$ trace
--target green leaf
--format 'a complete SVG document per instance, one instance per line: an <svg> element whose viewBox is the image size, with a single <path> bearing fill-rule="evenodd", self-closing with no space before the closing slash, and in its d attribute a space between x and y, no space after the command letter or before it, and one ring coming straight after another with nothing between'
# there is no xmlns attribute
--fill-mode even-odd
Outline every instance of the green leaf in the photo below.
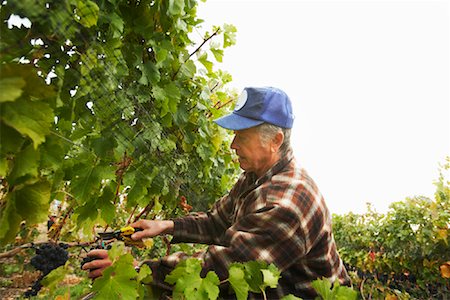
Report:
<svg viewBox="0 0 450 300"><path fill-rule="evenodd" d="M31 144L17 154L14 159L13 166L8 179L9 179L10 184L15 184L18 179L24 176L38 177L38 169L40 156L39 151L33 148L32 144Z"/></svg>
<svg viewBox="0 0 450 300"><path fill-rule="evenodd" d="M114 148L118 145L116 141L112 135L108 134L107 136L103 135L95 139L91 139L91 145L95 152L98 156L103 158L109 156L113 153Z"/></svg>
<svg viewBox="0 0 450 300"><path fill-rule="evenodd" d="M54 170L60 169L64 161L64 157L67 152L67 143L58 137L51 135L46 137L46 141L40 148L41 157L40 168L50 168Z"/></svg>
<svg viewBox="0 0 450 300"><path fill-rule="evenodd" d="M16 210L15 203L15 192L7 194L4 200L6 203L6 207L0 211L0 241L3 245L8 242L13 241L19 229L20 223L22 219Z"/></svg>
<svg viewBox="0 0 450 300"><path fill-rule="evenodd" d="M152 270L150 268L147 264L143 264L139 269L139 273L137 279L137 281L145 284L150 284L153 280L152 274Z"/></svg>
<svg viewBox="0 0 450 300"><path fill-rule="evenodd" d="M8 160L5 155L0 153L0 177L4 177L8 174L9 170L9 165Z"/></svg>
<svg viewBox="0 0 450 300"><path fill-rule="evenodd" d="M117 216L116 210L116 206L112 203L115 197L115 192L112 187L112 184L107 184L103 189L102 194L98 200L96 205L100 210L102 219L108 224L112 223Z"/></svg>
<svg viewBox="0 0 450 300"><path fill-rule="evenodd" d="M198 61L204 65L208 72L212 72L213 67L213 63L211 61L207 60L207 53L205 52L200 56L198 57Z"/></svg>
<svg viewBox="0 0 450 300"><path fill-rule="evenodd" d="M141 203L141 201L147 194L147 187L144 183L140 181L136 181L134 185L133 185L128 193L127 198L127 205L131 207L135 206L137 204Z"/></svg>
<svg viewBox="0 0 450 300"><path fill-rule="evenodd" d="M201 261L195 258L188 258L178 264L174 270L169 274L165 277L165 282L175 285L173 295L174 299L181 299L185 297L187 299L203 299L202 295L208 292L200 290L204 280L200 277L201 267ZM211 288L211 284L215 282L213 277L208 277L209 283L205 283L207 287Z"/></svg>
<svg viewBox="0 0 450 300"><path fill-rule="evenodd" d="M99 8L95 2L88 0L79 0L77 3L75 20L85 27L86 27L88 28L98 24L97 23L99 15Z"/></svg>
<svg viewBox="0 0 450 300"><path fill-rule="evenodd" d="M184 10L185 2L184 0L169 0L169 10L168 8L169 14L176 16L177 15L179 15L184 14Z"/></svg>
<svg viewBox="0 0 450 300"><path fill-rule="evenodd" d="M38 101L27 101L23 99L19 99L14 102L10 102L4 103L0 110L0 118L4 123L13 128L22 134L30 137L33 141L35 149L40 144L45 141L45 136L50 133L50 125L53 120L53 110L46 103Z"/></svg>
<svg viewBox="0 0 450 300"><path fill-rule="evenodd" d="M245 279L245 273L243 269L243 267L239 266L236 264L232 264L229 269L229 281L235 293L238 300L244 300L248 298L249 286L246 280Z"/></svg>
<svg viewBox="0 0 450 300"><path fill-rule="evenodd" d="M15 191L8 193L4 200L6 202L6 206L0 213L0 241L3 243L13 240L19 230L21 221L26 220L28 225L30 226L46 220L49 206L50 190L50 184L44 180L36 183L18 187Z"/></svg>
<svg viewBox="0 0 450 300"><path fill-rule="evenodd" d="M223 36L224 38L223 43L223 47L226 48L235 44L236 42L236 34L237 30L236 27L230 24L224 24L224 32Z"/></svg>
<svg viewBox="0 0 450 300"><path fill-rule="evenodd" d="M183 64L180 68L179 74L180 74L185 78L192 78L195 74L197 70L197 69L194 62L191 60L189 60Z"/></svg>
<svg viewBox="0 0 450 300"><path fill-rule="evenodd" d="M331 288L331 283L326 279L320 279L313 281L311 284L312 286L321 297L325 300L332 299L331 296L332 295Z"/></svg>
<svg viewBox="0 0 450 300"><path fill-rule="evenodd" d="M24 79L20 77L13 77L11 78L0 78L0 91L1 89L0 98L0 103L9 101L13 101L20 97L21 96L23 92L23 88L26 84Z"/></svg>
<svg viewBox="0 0 450 300"><path fill-rule="evenodd" d="M71 191L74 196L76 201L80 204L85 203L89 198L90 194L97 193L100 188L101 181L104 179L110 179L114 176L114 172L112 166L98 165L93 164L87 160L82 163L76 165L72 168L73 174L71 181Z"/></svg>
<svg viewBox="0 0 450 300"><path fill-rule="evenodd" d="M223 60L224 51L221 49L217 49L211 48L210 50L213 54L217 62L222 62Z"/></svg>
<svg viewBox="0 0 450 300"><path fill-rule="evenodd" d="M46 220L49 206L50 194L50 184L46 181L40 181L30 185L26 185L22 188L15 191L15 202L16 208L19 214L26 220L31 224L35 224Z"/></svg>
<svg viewBox="0 0 450 300"><path fill-rule="evenodd" d="M57 268L53 270L48 274L41 280L42 285L50 289L51 293L52 292L58 287L58 284L64 280L65 276L71 273L71 271L69 267L69 262L66 263L66 264Z"/></svg>
<svg viewBox="0 0 450 300"><path fill-rule="evenodd" d="M202 281L201 290L203 290L207 293L208 297L208 299L217 299L220 291L219 292L219 287L220 281L215 272L209 271L206 276Z"/></svg>
<svg viewBox="0 0 450 300"><path fill-rule="evenodd" d="M261 290L263 283L263 275L261 271L263 269L267 268L267 263L262 261L249 261L245 263L244 262L245 278L245 279L249 285L249 287L250 291L258 293L262 291Z"/></svg>
<svg viewBox="0 0 450 300"><path fill-rule="evenodd" d="M161 76L159 70L155 64L150 61L140 65L140 69L142 73L142 75L140 79L139 78L139 83L143 84L144 85L149 85L147 84L156 85L160 80Z"/></svg>
<svg viewBox="0 0 450 300"><path fill-rule="evenodd" d="M176 85L175 83L171 82L164 87L165 94L168 98L169 100L169 104L168 104L170 112L175 113L177 110L178 104L181 98L181 95L180 90Z"/></svg>
<svg viewBox="0 0 450 300"><path fill-rule="evenodd" d="M275 288L277 287L281 272L278 269L275 265L272 264L271 263L267 269L262 269L261 271L263 274L263 288L264 290L267 286L271 288Z"/></svg>
<svg viewBox="0 0 450 300"><path fill-rule="evenodd" d="M24 139L20 133L13 128L4 124L3 122L0 122L0 153L7 154L15 154L15 152L19 151L23 143Z"/></svg>
<svg viewBox="0 0 450 300"><path fill-rule="evenodd" d="M281 300L302 300L302 298L297 297L291 294L288 295L283 297L282 296Z"/></svg>
<svg viewBox="0 0 450 300"><path fill-rule="evenodd" d="M264 287L267 286L271 288L276 288L278 284L279 277L279 273L278 275L267 269L260 270L263 274L264 281L263 279L264 286L263 284Z"/></svg>
<svg viewBox="0 0 450 300"><path fill-rule="evenodd" d="M133 258L130 253L120 255L118 259L112 265L104 270L103 275L95 280L92 287L93 291L96 291L95 299L106 300L117 299L134 300L138 298L138 283L135 279L138 275L133 266Z"/></svg>
<svg viewBox="0 0 450 300"><path fill-rule="evenodd" d="M336 300L354 300L358 299L358 292L349 287L343 286L337 287L338 291L336 294Z"/></svg>

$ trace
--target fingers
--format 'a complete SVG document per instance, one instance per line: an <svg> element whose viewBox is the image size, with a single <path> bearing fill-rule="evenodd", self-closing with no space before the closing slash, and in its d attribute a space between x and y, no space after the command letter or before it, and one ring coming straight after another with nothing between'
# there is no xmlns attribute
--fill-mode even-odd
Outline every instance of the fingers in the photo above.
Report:
<svg viewBox="0 0 450 300"><path fill-rule="evenodd" d="M140 240L146 237L149 237L151 234L148 229L152 228L152 224L151 226L152 221L148 220L140 220L129 225L132 227L137 228L141 228L144 230L135 233L130 237L134 240Z"/></svg>
<svg viewBox="0 0 450 300"><path fill-rule="evenodd" d="M103 249L94 249L87 253L87 256L90 257L96 257L101 259L106 258L108 258L108 251Z"/></svg>
<svg viewBox="0 0 450 300"><path fill-rule="evenodd" d="M137 232L131 235L131 238L134 240L140 240L148 236L148 234L145 229L144 231Z"/></svg>
<svg viewBox="0 0 450 300"><path fill-rule="evenodd" d="M138 228L147 229L151 227L151 221L147 220L138 220L138 221L131 224L130 225L131 227Z"/></svg>
<svg viewBox="0 0 450 300"><path fill-rule="evenodd" d="M108 256L108 254L107 250L100 249L96 249L89 252L87 255L89 257L95 258L95 259L89 262L85 263L82 267L83 270L89 270L88 278L96 278L102 275L103 271L103 270L112 265L112 263Z"/></svg>

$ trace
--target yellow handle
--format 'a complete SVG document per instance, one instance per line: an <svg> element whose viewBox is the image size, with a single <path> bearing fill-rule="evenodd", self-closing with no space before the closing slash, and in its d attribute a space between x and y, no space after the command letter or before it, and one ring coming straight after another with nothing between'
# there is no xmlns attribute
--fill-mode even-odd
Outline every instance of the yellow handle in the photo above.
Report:
<svg viewBox="0 0 450 300"><path fill-rule="evenodd" d="M126 227L121 228L121 233L123 236L127 236L131 235L136 231L135 228L134 228L130 226L126 226Z"/></svg>

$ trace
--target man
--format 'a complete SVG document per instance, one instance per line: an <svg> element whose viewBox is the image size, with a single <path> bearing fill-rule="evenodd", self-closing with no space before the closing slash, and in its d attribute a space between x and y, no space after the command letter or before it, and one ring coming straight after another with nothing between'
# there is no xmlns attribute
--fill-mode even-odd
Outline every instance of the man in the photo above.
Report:
<svg viewBox="0 0 450 300"><path fill-rule="evenodd" d="M290 145L290 132L294 120L290 98L282 91L275 88L246 88L240 96L232 113L215 121L218 125L234 131L235 135L231 146L236 152L241 167L244 171L230 192L215 203L209 212L175 219L161 221L141 220L131 225L145 229L131 236L136 240L163 234L173 234L172 243L183 242L203 243L210 245L205 252L197 256L203 260L203 272L214 270L221 280L227 278L228 266L233 262L244 262L254 260L262 260L276 265L282 273L277 289L268 289L267 294L268 299L280 299L283 295L292 294L307 299L314 298L316 294L310 283L317 278L327 277L332 281L338 280L342 284L349 284L349 278L337 251L332 234L330 214L316 185L303 169L297 167ZM186 254L177 253L155 262L148 262L154 272L155 281L164 286L164 278ZM105 259L86 264L84 269L100 267L100 269L90 273L90 278L100 276L103 269L111 263ZM105 251L99 251L102 257L107 258Z"/></svg>

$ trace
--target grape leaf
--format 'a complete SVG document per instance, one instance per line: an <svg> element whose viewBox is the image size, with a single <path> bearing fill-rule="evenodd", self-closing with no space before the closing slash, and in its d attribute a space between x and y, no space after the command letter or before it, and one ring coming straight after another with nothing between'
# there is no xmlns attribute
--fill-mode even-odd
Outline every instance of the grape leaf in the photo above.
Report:
<svg viewBox="0 0 450 300"><path fill-rule="evenodd" d="M261 271L263 274L263 285L262 289L265 289L267 286L271 288L275 288L277 287L281 272L277 269L275 265L272 264L271 263L267 269L262 269Z"/></svg>
<svg viewBox="0 0 450 300"><path fill-rule="evenodd" d="M92 192L99 189L102 179L111 179L111 176L114 174L111 166L100 165L96 165L88 161L78 164L73 167L73 176L71 182L72 193L75 197L76 201L81 204L85 203L89 197Z"/></svg>
<svg viewBox="0 0 450 300"><path fill-rule="evenodd" d="M281 300L302 300L302 298L297 297L291 294L287 295L281 298Z"/></svg>
<svg viewBox="0 0 450 300"><path fill-rule="evenodd" d="M311 284L312 286L320 296L324 299L331 299L331 294L332 296L331 289L331 283L326 279L320 279L313 281Z"/></svg>
<svg viewBox="0 0 450 300"><path fill-rule="evenodd" d="M249 285L245 279L245 273L242 266L240 266L236 264L232 264L229 269L229 281L235 293L238 300L243 300L247 299L249 290Z"/></svg>
<svg viewBox="0 0 450 300"><path fill-rule="evenodd" d="M12 127L22 134L30 137L33 141L35 149L40 144L45 141L45 136L50 133L50 125L53 120L53 111L48 104L40 101L27 101L21 98L13 102L5 102L0 110L0 119L7 125Z"/></svg>
<svg viewBox="0 0 450 300"><path fill-rule="evenodd" d="M169 0L169 8L168 10L171 15L181 15L184 11L185 1L183 0Z"/></svg>
<svg viewBox="0 0 450 300"><path fill-rule="evenodd" d="M0 153L0 177L5 177L9 171L9 167L8 160L7 161L6 155Z"/></svg>
<svg viewBox="0 0 450 300"><path fill-rule="evenodd" d="M207 59L207 54L206 52L204 53L198 57L198 61L202 63L205 67L208 72L212 72L213 64L212 62Z"/></svg>
<svg viewBox="0 0 450 300"><path fill-rule="evenodd" d="M226 48L230 46L235 44L236 40L236 34L237 30L236 27L230 24L224 24L223 45L224 48Z"/></svg>
<svg viewBox="0 0 450 300"><path fill-rule="evenodd" d="M96 205L100 210L102 219L108 224L112 223L115 218L116 218L116 208L112 201L115 197L115 192L113 189L112 184L109 184L104 187L102 191L102 195L98 198Z"/></svg>
<svg viewBox="0 0 450 300"><path fill-rule="evenodd" d="M19 186L15 191L8 193L5 199L6 207L0 211L0 240L2 243L10 241L15 237L19 229L20 222L25 219L30 226L46 220L49 206L50 190L50 184L45 181L39 181L32 184Z"/></svg>
<svg viewBox="0 0 450 300"><path fill-rule="evenodd" d="M133 258L131 254L121 254L118 259L114 261L113 265L105 269L102 276L95 280L92 287L93 291L96 291L95 299L103 299L107 300L114 299L130 299L130 300L138 298L138 283L135 279L138 275L133 266Z"/></svg>
<svg viewBox="0 0 450 300"><path fill-rule="evenodd" d="M219 287L220 281L215 272L209 271L206 276L203 280L200 288L203 292L203 290L207 293L208 297L208 299L217 299L219 294Z"/></svg>
<svg viewBox="0 0 450 300"><path fill-rule="evenodd" d="M217 49L211 48L210 50L213 54L217 62L222 62L224 53L225 52L221 49Z"/></svg>
<svg viewBox="0 0 450 300"><path fill-rule="evenodd" d="M89 0L85 0L83 1L79 0L77 3L76 14L75 20L85 27L89 28L97 24L99 13L99 8L95 2Z"/></svg>
<svg viewBox="0 0 450 300"><path fill-rule="evenodd" d="M1 78L0 81L0 90L2 91L0 94L0 103L2 102L13 101L20 97L22 95L23 91L22 89L25 85L25 81L20 77L14 77L10 78Z"/></svg>
<svg viewBox="0 0 450 300"><path fill-rule="evenodd" d="M6 125L2 122L0 122L0 153L6 154L8 153L12 154L18 151L23 143L24 139L21 134L11 127Z"/></svg>
<svg viewBox="0 0 450 300"><path fill-rule="evenodd" d="M265 269L261 270L262 274L263 272L264 282L263 288L265 288L267 286L271 288L276 288L278 283L279 277L279 276L277 277L272 271Z"/></svg>
<svg viewBox="0 0 450 300"><path fill-rule="evenodd" d="M245 279L249 285L250 291L258 293L261 292L261 287L263 284L263 275L261 271L262 269L267 268L267 263L266 263L262 261L249 261L245 263L244 262L245 278Z"/></svg>
<svg viewBox="0 0 450 300"><path fill-rule="evenodd" d="M205 278L200 278L201 266L201 261L195 258L189 258L179 263L175 269L171 273L166 276L165 281L175 285L173 295L174 299L183 299L183 298L195 300L200 299L217 299L219 292L218 286L220 283L219 279L215 273L210 271Z"/></svg>
<svg viewBox="0 0 450 300"><path fill-rule="evenodd" d="M26 185L15 191L15 203L16 209L19 215L21 215L23 219L28 221L30 225L45 221L47 218L47 212L49 207L50 193L50 184L46 181L39 181L33 184Z"/></svg>
<svg viewBox="0 0 450 300"><path fill-rule="evenodd" d="M138 282L143 282L141 283L147 284L151 283L153 280L152 274L152 270L150 268L147 264L143 264L139 269L139 273L137 279Z"/></svg>
<svg viewBox="0 0 450 300"><path fill-rule="evenodd" d="M0 211L0 240L1 244L5 244L10 241L14 240L15 237L20 225L21 219L20 215L16 211L14 200L15 193L10 193L5 197L6 207Z"/></svg>
<svg viewBox="0 0 450 300"><path fill-rule="evenodd" d="M10 184L15 184L17 179L26 175L34 177L38 177L38 170L40 154L39 151L35 150L31 144L23 149L23 150L16 154L11 172L10 173L9 180Z"/></svg>
<svg viewBox="0 0 450 300"><path fill-rule="evenodd" d="M50 291L54 291L57 287L58 284L62 281L63 281L66 275L70 274L71 271L69 267L69 262L66 262L66 264L59 267L53 270L43 278L41 282L43 286L44 286L50 289Z"/></svg>

